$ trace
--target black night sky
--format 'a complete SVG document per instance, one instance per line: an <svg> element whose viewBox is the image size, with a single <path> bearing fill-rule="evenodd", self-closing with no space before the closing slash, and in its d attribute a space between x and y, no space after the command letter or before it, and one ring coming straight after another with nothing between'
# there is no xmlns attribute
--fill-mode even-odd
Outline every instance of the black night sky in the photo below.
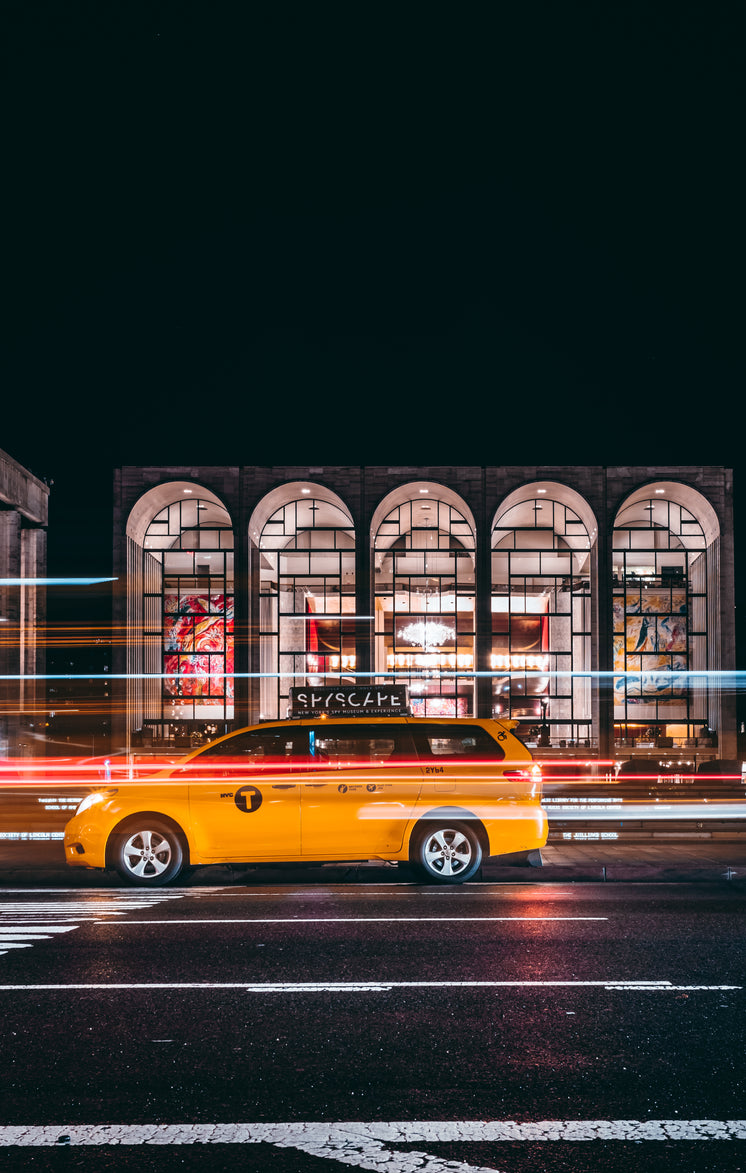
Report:
<svg viewBox="0 0 746 1173"><path fill-rule="evenodd" d="M743 468L743 7L737 4L285 6L234 4L24 2L4 6L4 42L2 448L39 476L51 479L50 573L109 572L111 469L118 464L716 463Z"/></svg>

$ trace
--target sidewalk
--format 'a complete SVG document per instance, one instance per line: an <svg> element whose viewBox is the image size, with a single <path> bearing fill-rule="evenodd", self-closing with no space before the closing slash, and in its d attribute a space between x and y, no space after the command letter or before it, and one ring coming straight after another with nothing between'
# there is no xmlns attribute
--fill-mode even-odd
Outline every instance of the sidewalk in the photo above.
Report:
<svg viewBox="0 0 746 1173"><path fill-rule="evenodd" d="M542 867L504 866L496 859L485 861L481 875L482 882L518 883L615 882L728 882L746 880L746 836L743 840L726 842L583 843L553 844L542 849ZM338 883L387 883L414 879L408 868L373 861L363 864L345 863L298 867L288 864L262 868L209 866L195 870L181 886L195 886ZM60 842L17 844L10 851L7 844L0 844L0 887L121 887L117 873L70 869L64 864Z"/></svg>

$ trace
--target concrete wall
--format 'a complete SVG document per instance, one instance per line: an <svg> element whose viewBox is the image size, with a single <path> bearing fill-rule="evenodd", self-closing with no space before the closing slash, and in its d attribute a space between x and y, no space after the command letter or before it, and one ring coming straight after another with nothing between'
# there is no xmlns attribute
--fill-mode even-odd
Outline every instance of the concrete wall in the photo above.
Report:
<svg viewBox="0 0 746 1173"><path fill-rule="evenodd" d="M43 586L0 585L0 677L32 676L30 680L0 680L0 755L31 754L35 748L30 737L29 721L34 721L35 712L45 704L45 656L43 640L38 638L38 629L44 624L46 616L46 591ZM0 579L34 579L46 577L46 533L49 487L0 449Z"/></svg>

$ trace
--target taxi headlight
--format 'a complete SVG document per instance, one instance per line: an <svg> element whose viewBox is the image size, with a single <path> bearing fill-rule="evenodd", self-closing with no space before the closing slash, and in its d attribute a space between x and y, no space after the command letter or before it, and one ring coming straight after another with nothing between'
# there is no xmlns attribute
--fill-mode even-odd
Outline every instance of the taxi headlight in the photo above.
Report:
<svg viewBox="0 0 746 1173"><path fill-rule="evenodd" d="M103 801L108 797L117 793L117 789L109 789L104 792L100 791L93 792L83 798L76 809L75 814L76 817L97 804Z"/></svg>

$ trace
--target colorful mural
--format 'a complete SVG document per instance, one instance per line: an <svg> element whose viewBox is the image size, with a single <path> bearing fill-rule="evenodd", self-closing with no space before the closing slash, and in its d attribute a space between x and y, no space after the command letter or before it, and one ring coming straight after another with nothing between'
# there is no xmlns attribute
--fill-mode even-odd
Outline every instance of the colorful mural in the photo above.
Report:
<svg viewBox="0 0 746 1173"><path fill-rule="evenodd" d="M614 704L674 703L685 695L687 662L687 603L685 589L636 588L613 600L614 652L614 670L628 675L614 677Z"/></svg>
<svg viewBox="0 0 746 1173"><path fill-rule="evenodd" d="M164 597L164 694L168 697L207 697L232 701L234 690L233 596L203 593L185 594L166 593Z"/></svg>

